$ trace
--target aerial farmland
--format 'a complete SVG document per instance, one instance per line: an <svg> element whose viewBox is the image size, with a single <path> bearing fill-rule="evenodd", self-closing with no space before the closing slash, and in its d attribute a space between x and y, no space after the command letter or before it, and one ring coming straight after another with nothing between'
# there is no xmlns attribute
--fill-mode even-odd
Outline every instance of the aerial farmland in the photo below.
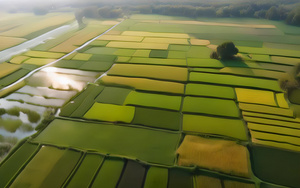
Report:
<svg viewBox="0 0 300 188"><path fill-rule="evenodd" d="M0 52L2 60L0 69L0 187L59 187L186 188L275 188L300 187L300 27L286 24L282 21L244 17L191 17L156 14L145 14L135 11L112 18L82 16L79 20L77 14L71 11L54 11L43 15L35 15L31 13L1 13L0 26ZM219 53L220 46L230 40L239 51L234 56L226 59L221 57L213 58L212 53Z"/></svg>

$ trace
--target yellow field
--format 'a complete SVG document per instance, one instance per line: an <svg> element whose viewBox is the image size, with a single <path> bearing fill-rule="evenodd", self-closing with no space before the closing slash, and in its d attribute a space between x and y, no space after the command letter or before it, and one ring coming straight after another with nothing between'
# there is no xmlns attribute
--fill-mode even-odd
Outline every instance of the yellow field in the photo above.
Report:
<svg viewBox="0 0 300 188"><path fill-rule="evenodd" d="M14 72L20 68L20 65L16 65L7 63L1 63L0 66L0 78L1 78L10 74Z"/></svg>
<svg viewBox="0 0 300 188"><path fill-rule="evenodd" d="M285 98L284 93L277 93L276 95L276 99L279 107L284 108L289 108L289 104L287 102Z"/></svg>
<svg viewBox="0 0 300 188"><path fill-rule="evenodd" d="M160 33L148 32L132 31L125 31L121 34L124 35L131 36L135 36L152 37L158 37L175 38L189 38L191 37L187 34L183 33Z"/></svg>
<svg viewBox="0 0 300 188"><path fill-rule="evenodd" d="M115 105L111 104L95 103L91 108L84 116L84 118L91 119L101 120L102 121L119 122L131 123L132 119L133 120L135 112L135 108L136 107Z"/></svg>
<svg viewBox="0 0 300 188"><path fill-rule="evenodd" d="M78 46L83 44L89 40L95 37L104 31L106 29L100 28L100 29L94 26L89 26L79 31L73 36L72 37L51 49L48 51L55 52L61 52L68 53L76 49L77 47Z"/></svg>
<svg viewBox="0 0 300 188"><path fill-rule="evenodd" d="M16 38L12 37L0 36L0 51L6 49L17 45L22 43L26 41L26 39L22 38Z"/></svg>
<svg viewBox="0 0 300 188"><path fill-rule="evenodd" d="M160 43L175 44L183 44L187 45L190 43L186 40L188 39L174 38L157 38L151 37L147 37L141 42L145 43L143 42L148 43Z"/></svg>
<svg viewBox="0 0 300 188"><path fill-rule="evenodd" d="M210 44L210 41L208 40L192 39L190 39L191 46L192 45L205 45L205 46Z"/></svg>
<svg viewBox="0 0 300 188"><path fill-rule="evenodd" d="M273 106L277 106L277 105L274 99L274 93L270 91L261 90L247 89L239 88L235 88L238 101L241 102L249 103L262 104Z"/></svg>
<svg viewBox="0 0 300 188"><path fill-rule="evenodd" d="M52 13L54 14L48 14L44 16L38 17L41 19L37 21L31 21L30 23L24 24L20 26L4 32L0 33L0 35L7 36L19 37L23 37L37 31L50 27L63 24L68 22L74 19L74 17L72 14L66 13L58 14Z"/></svg>
<svg viewBox="0 0 300 188"><path fill-rule="evenodd" d="M109 42L106 47L121 48L139 49L154 49L163 50L167 50L169 45L167 44L151 43L146 43L130 42Z"/></svg>
<svg viewBox="0 0 300 188"><path fill-rule="evenodd" d="M102 36L97 39L97 40L101 40L116 41L120 41L135 42L141 42L143 39L143 37L137 36L131 36L115 35L102 35Z"/></svg>
<svg viewBox="0 0 300 188"><path fill-rule="evenodd" d="M78 53L71 59L74 60L80 60L87 61L91 58L92 54Z"/></svg>
<svg viewBox="0 0 300 188"><path fill-rule="evenodd" d="M15 56L17 57L13 57L10 61L11 63L18 64L22 64L24 61L29 59L31 57L25 56Z"/></svg>
<svg viewBox="0 0 300 188"><path fill-rule="evenodd" d="M57 59L53 59L37 58L31 58L27 60L23 63L30 64L41 66L45 65L52 62L56 60Z"/></svg>
<svg viewBox="0 0 300 188"><path fill-rule="evenodd" d="M44 58L58 58L56 59L60 58L66 54L62 53L55 53L51 52L35 51L29 51L27 52L23 55L31 57Z"/></svg>
<svg viewBox="0 0 300 188"><path fill-rule="evenodd" d="M152 50L136 50L136 52L131 56L136 57L149 57L149 55L151 51Z"/></svg>
<svg viewBox="0 0 300 188"><path fill-rule="evenodd" d="M179 94L183 94L184 92L184 84L162 81L153 80L141 78L131 78L115 76L105 76L101 78L101 82L105 85L120 86L127 86L140 90L152 91L161 92L172 93Z"/></svg>

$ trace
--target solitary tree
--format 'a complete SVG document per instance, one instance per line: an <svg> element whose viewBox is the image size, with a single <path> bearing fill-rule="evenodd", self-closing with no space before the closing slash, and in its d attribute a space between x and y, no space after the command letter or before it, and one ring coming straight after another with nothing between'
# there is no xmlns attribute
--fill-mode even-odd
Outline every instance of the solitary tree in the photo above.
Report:
<svg viewBox="0 0 300 188"><path fill-rule="evenodd" d="M222 44L217 47L217 51L216 52L219 58L219 59L224 60L233 59L235 56L239 51L235 46L233 42L226 42Z"/></svg>

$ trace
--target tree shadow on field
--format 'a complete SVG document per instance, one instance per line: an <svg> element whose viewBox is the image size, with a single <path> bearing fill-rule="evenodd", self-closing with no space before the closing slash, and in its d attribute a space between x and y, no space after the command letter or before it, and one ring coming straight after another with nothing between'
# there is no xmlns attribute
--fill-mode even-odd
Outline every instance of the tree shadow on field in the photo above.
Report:
<svg viewBox="0 0 300 188"><path fill-rule="evenodd" d="M249 67L242 58L243 57L237 56L235 56L230 59L225 59L227 60L223 59L224 60L220 59L220 61L224 66L225 67L236 67L245 68L249 68Z"/></svg>

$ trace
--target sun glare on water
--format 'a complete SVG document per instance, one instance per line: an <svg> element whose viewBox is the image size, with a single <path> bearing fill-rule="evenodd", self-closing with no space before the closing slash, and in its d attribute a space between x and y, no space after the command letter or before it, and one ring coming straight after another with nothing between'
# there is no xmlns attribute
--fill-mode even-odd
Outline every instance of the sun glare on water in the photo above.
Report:
<svg viewBox="0 0 300 188"><path fill-rule="evenodd" d="M54 67L46 67L48 68L44 68L42 71L47 73L47 78L52 81L52 86L54 89L67 90L72 90L74 89L80 91L83 89L84 85L83 83L75 81L68 77L68 75L62 75L61 73L57 73L58 69Z"/></svg>

